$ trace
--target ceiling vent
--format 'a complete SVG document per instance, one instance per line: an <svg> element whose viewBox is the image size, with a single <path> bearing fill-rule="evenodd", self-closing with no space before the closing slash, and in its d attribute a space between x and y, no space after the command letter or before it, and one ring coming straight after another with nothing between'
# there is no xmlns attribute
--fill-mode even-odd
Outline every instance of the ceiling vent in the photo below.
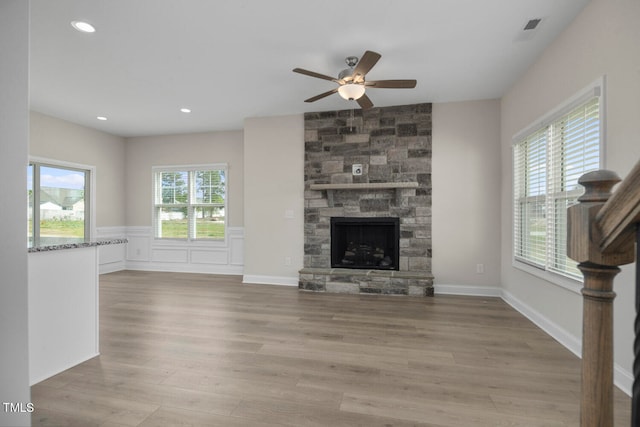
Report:
<svg viewBox="0 0 640 427"><path fill-rule="evenodd" d="M538 26L541 21L541 19L537 18L539 19L533 19L529 20L523 29L524 31L533 30Z"/></svg>

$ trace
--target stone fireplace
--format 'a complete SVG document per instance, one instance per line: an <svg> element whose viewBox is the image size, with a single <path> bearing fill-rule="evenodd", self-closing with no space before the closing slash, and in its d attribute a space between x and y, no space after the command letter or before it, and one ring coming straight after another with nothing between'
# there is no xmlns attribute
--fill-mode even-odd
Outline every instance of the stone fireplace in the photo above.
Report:
<svg viewBox="0 0 640 427"><path fill-rule="evenodd" d="M305 114L305 186L304 267L299 274L299 289L308 291L433 296L433 278L431 271L431 103L403 106L375 108L365 111L359 109Z"/></svg>

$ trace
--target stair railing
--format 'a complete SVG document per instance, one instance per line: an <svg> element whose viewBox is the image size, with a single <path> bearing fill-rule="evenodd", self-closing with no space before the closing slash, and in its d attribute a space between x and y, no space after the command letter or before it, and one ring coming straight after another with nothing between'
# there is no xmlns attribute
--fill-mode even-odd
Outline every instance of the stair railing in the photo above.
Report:
<svg viewBox="0 0 640 427"><path fill-rule="evenodd" d="M615 295L613 288L613 280L621 265L636 262L636 308L634 352L635 358L633 367L634 375L631 426L640 426L640 261L640 251L635 250L636 241L640 243L640 161L622 182L615 172L604 170L587 173L578 180L585 188L585 193L578 199L579 203L568 209L567 255L579 263L578 267L584 276L583 297L582 379L581 392L581 427L602 427L613 426L613 302ZM620 182L613 195L610 190Z"/></svg>

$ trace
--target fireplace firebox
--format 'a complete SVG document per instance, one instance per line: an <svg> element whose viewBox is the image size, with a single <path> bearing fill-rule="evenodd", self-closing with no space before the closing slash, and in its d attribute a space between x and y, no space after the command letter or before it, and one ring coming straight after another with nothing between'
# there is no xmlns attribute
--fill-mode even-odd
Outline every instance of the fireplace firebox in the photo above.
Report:
<svg viewBox="0 0 640 427"><path fill-rule="evenodd" d="M399 270L399 245L400 229L399 218L389 217L332 217L330 222L331 228L331 268L338 268L392 270Z"/></svg>

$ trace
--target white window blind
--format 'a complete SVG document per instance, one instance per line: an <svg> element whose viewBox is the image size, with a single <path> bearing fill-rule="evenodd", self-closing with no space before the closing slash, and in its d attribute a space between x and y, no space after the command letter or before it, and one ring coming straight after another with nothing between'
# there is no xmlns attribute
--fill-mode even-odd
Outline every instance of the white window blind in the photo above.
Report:
<svg viewBox="0 0 640 427"><path fill-rule="evenodd" d="M574 261L566 256L567 217L566 212L568 207L574 204L584 189L576 182L584 173L598 169L600 165L600 97L593 96L586 101L564 113L552 118L548 124L539 127L515 143L513 152L514 178L514 256L516 260L575 279L582 279Z"/></svg>

